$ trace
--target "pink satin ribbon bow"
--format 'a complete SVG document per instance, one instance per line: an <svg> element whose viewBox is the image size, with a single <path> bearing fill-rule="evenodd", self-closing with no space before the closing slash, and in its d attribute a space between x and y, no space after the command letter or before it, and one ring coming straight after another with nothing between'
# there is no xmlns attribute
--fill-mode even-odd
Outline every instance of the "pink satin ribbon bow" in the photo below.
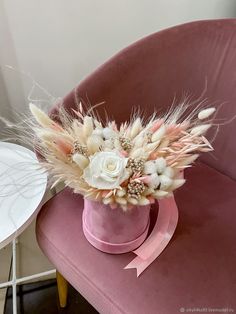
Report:
<svg viewBox="0 0 236 314"><path fill-rule="evenodd" d="M173 195L170 197L166 198L159 201L159 207L158 216L154 227L150 235L140 247L133 252L137 255L125 268L126 269L137 268L137 277L160 255L168 244L174 233L178 222L178 209Z"/></svg>

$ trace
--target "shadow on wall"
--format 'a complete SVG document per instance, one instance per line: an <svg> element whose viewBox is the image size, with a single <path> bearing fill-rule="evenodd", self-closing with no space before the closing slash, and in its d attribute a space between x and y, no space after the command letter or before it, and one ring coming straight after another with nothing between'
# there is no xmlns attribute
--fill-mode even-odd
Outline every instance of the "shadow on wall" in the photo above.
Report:
<svg viewBox="0 0 236 314"><path fill-rule="evenodd" d="M25 99L23 90L22 79L18 73L6 67L6 65L11 65L15 70L19 69L14 43L9 25L8 16L7 18L5 7L5 1L0 1L0 62L0 116L10 120L11 121L15 121L15 112L21 112L24 104L25 104ZM0 139L4 139L4 126L2 122L0 122Z"/></svg>
<svg viewBox="0 0 236 314"><path fill-rule="evenodd" d="M236 4L234 1L231 5L230 9L231 15L232 17L236 18Z"/></svg>
<svg viewBox="0 0 236 314"><path fill-rule="evenodd" d="M11 108L7 93L7 91L3 77L1 70L0 73L0 116L7 119L10 119L12 115L12 108ZM5 138L4 133L5 126L3 122L1 120L0 122L0 139L1 139Z"/></svg>

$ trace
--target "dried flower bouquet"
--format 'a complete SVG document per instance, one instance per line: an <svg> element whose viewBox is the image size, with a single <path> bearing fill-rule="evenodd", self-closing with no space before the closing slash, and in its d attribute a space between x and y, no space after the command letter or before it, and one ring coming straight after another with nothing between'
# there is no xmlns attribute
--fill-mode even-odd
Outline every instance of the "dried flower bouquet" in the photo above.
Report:
<svg viewBox="0 0 236 314"><path fill-rule="evenodd" d="M197 158L201 152L207 152L213 149L211 145L204 135L212 124L211 116L215 112L215 108L196 109L186 115L187 105L183 104L168 112L160 118L155 113L145 124L142 117L134 117L131 122L124 122L118 127L115 121L110 121L105 125L93 114L86 113L81 104L74 111L76 118L72 116L62 108L59 109L60 124L52 120L47 114L31 103L30 109L36 121L32 127L37 140L37 149L44 158L42 164L52 176L55 184L61 181L73 189L75 193L81 193L85 198L109 204L112 209L119 206L126 210L138 205L147 205L152 203L157 199L167 197L176 189L184 184L185 180L180 177L180 172L191 165Z"/></svg>

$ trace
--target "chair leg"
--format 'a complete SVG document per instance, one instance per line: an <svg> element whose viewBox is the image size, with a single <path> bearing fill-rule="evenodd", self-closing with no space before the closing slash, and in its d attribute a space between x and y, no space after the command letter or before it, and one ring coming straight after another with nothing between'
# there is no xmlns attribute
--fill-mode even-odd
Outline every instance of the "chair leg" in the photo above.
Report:
<svg viewBox="0 0 236 314"><path fill-rule="evenodd" d="M56 273L57 283L59 299L60 307L62 308L66 307L67 303L68 285L68 283L64 277L57 271Z"/></svg>

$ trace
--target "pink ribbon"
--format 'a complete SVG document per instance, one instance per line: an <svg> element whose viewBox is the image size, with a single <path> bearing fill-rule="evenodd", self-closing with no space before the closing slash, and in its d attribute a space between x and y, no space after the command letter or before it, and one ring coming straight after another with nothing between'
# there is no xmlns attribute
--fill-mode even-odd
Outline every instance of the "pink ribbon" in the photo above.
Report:
<svg viewBox="0 0 236 314"><path fill-rule="evenodd" d="M174 233L177 225L178 219L178 209L173 195L172 197L165 198L159 201L159 207L158 216L154 227L150 235L144 243L137 249L133 251L137 256L124 268L126 269L137 268L137 277L160 255L168 244Z"/></svg>

